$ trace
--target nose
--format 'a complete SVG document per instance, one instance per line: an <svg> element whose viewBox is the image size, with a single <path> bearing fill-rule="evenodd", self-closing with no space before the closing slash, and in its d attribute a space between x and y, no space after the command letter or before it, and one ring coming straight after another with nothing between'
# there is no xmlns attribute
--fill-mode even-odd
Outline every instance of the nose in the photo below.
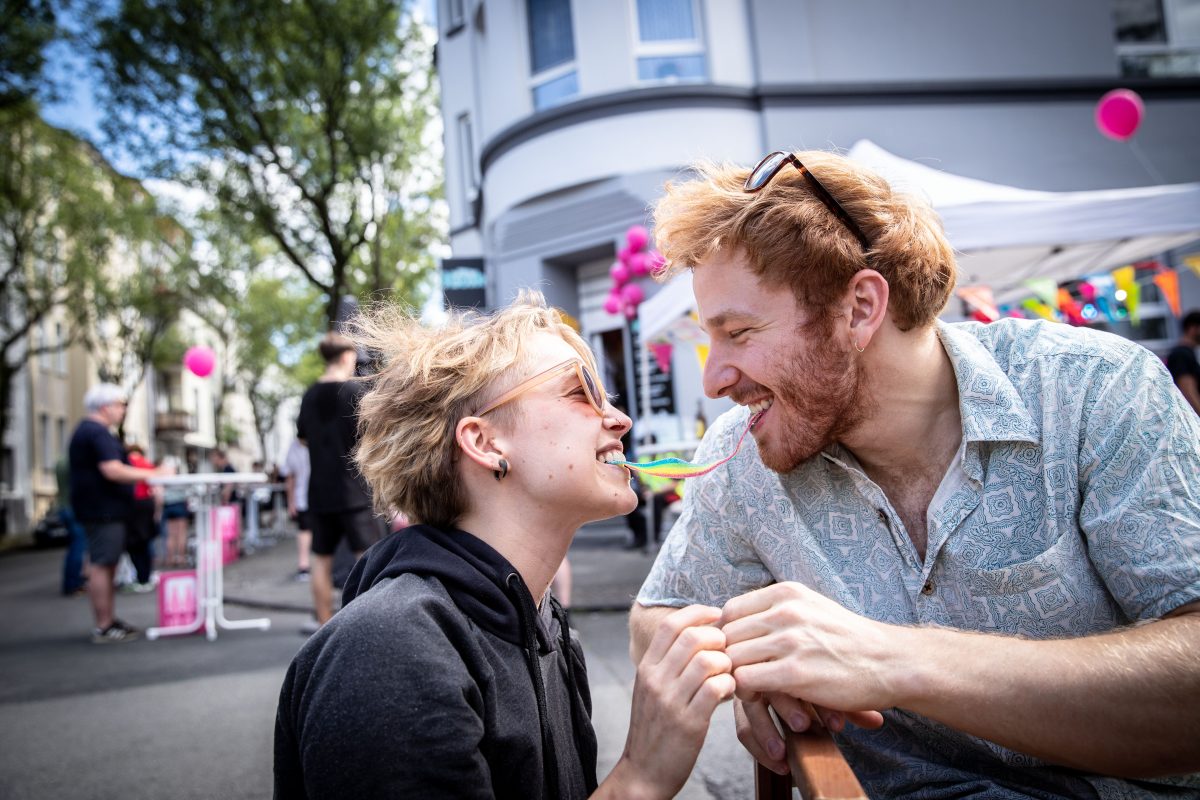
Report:
<svg viewBox="0 0 1200 800"><path fill-rule="evenodd" d="M617 431L622 436L632 428L632 420L628 415L616 408L610 403L606 402L604 418L604 424L607 429Z"/></svg>
<svg viewBox="0 0 1200 800"><path fill-rule="evenodd" d="M710 351L703 370L702 381L704 391L707 396L714 399L726 395L739 380L739 372L729 361L722 348L714 344L710 346Z"/></svg>

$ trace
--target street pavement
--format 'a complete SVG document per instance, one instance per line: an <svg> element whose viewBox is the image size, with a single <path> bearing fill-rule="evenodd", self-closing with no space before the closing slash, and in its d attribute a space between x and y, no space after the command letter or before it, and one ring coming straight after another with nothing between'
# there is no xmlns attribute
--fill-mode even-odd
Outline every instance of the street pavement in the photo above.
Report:
<svg viewBox="0 0 1200 800"><path fill-rule="evenodd" d="M19 551L0 554L0 603L5 619L0 628L0 797L10 800L50 798L96 798L197 800L266 798L271 796L272 735L277 694L288 664L305 639L300 629L311 618L309 585L294 580L296 553L294 538L286 534L278 538L265 537L261 547L225 568L226 615L231 619L270 618L271 630L221 630L213 643L198 635L102 646L89 643L90 607L84 598L58 596L62 551ZM603 778L623 751L635 671L628 657L627 610L652 562L654 554L624 549L625 525L611 522L588 525L578 535L569 553L574 575L573 618L586 652L600 749L598 767ZM734 736L730 706L719 708L695 771L679 797L688 800L738 800L753 797L753 764ZM151 627L157 619L157 594L117 594L117 615L137 627Z"/></svg>

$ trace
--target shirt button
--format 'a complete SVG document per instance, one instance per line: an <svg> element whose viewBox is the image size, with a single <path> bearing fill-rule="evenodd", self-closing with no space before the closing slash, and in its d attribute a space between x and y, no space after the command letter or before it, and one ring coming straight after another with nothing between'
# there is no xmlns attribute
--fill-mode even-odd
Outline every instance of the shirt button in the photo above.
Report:
<svg viewBox="0 0 1200 800"><path fill-rule="evenodd" d="M929 595L933 593L934 589L934 585L932 581L926 581L924 585L921 590L922 595Z"/></svg>

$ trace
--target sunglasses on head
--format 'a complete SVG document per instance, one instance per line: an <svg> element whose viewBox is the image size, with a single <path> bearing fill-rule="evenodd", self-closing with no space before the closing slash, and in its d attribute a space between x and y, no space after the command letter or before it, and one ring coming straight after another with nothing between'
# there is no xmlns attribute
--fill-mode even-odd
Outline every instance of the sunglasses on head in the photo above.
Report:
<svg viewBox="0 0 1200 800"><path fill-rule="evenodd" d="M784 151L775 151L765 156L752 170L743 187L746 193L755 193L764 188L780 171L787 164L793 164L805 179L815 195L846 227L859 241L864 250L870 249L870 242L845 209L820 181L794 154Z"/></svg>
<svg viewBox="0 0 1200 800"><path fill-rule="evenodd" d="M535 375L517 385L484 407L476 416L482 416L502 405L513 400L528 391L554 378L574 370L592 408L603 418L607 399L602 385L589 367L580 359L572 358Z"/></svg>

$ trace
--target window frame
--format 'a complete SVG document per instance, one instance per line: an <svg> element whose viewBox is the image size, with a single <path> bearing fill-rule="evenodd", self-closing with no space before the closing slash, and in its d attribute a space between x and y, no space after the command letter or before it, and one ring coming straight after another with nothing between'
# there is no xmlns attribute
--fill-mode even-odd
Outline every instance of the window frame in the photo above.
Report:
<svg viewBox="0 0 1200 800"><path fill-rule="evenodd" d="M675 83L701 83L709 80L708 63L708 50L705 34L705 28L700 0L691 0L694 37L687 39L681 39L642 41L639 18L639 4L642 0L628 0L628 7L630 11L630 29L632 41L632 79L635 84L644 85L657 85ZM704 59L704 73L700 78L658 79L644 79L640 77L639 67L642 60L648 58L681 57L700 56Z"/></svg>
<svg viewBox="0 0 1200 800"><path fill-rule="evenodd" d="M1162 16L1165 41L1159 42L1122 42L1115 39L1117 31L1114 26L1114 40L1119 69L1124 77L1132 73L1126 69L1125 61L1127 57L1147 57L1161 56L1169 58L1173 56L1191 56L1197 65L1195 71L1176 72L1172 71L1151 77L1179 77L1200 75L1200 30L1194 39L1183 40L1178 30L1179 25L1177 4L1183 0L1159 0Z"/></svg>
<svg viewBox="0 0 1200 800"><path fill-rule="evenodd" d="M576 98L581 94L578 85L574 94L555 103L540 106L537 100L537 90L547 84L574 73L577 79L578 51L574 21L575 16L571 0L563 0L571 13L571 56L569 60L537 72L533 72L533 40L531 26L530 1L526 0L524 4L526 45L525 54L527 61L529 96L535 112L559 106Z"/></svg>

